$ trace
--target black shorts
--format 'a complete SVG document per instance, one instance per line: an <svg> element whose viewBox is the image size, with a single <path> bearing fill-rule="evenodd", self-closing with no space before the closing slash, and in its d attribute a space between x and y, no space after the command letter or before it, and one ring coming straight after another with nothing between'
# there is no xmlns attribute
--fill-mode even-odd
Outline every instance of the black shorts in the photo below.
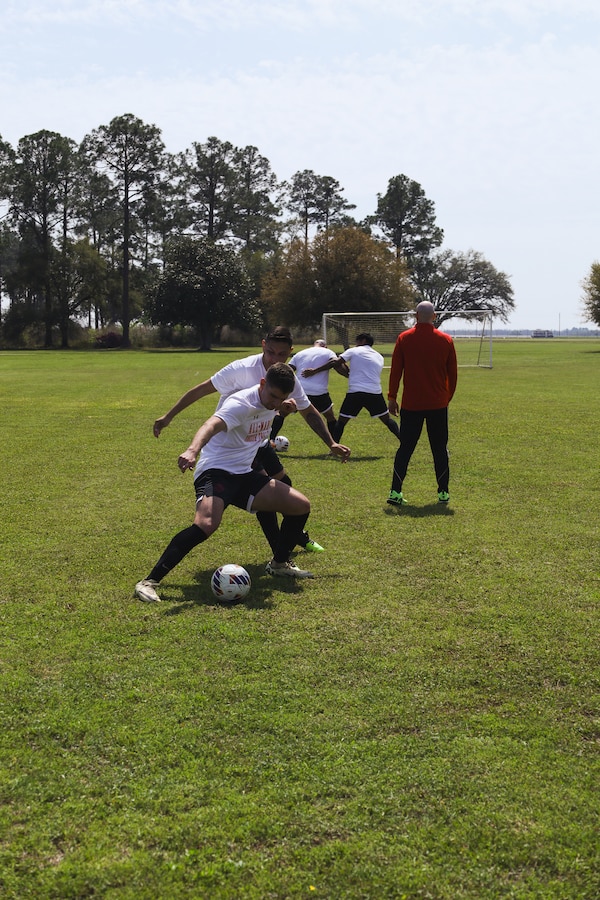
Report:
<svg viewBox="0 0 600 900"><path fill-rule="evenodd" d="M211 468L201 473L194 482L197 503L205 497L218 497L223 501L225 508L229 505L233 505L250 512L255 497L262 488L271 480L269 476L260 471L253 471L242 475L230 473L221 469Z"/></svg>
<svg viewBox="0 0 600 900"><path fill-rule="evenodd" d="M371 417L380 417L388 413L388 408L384 398L383 393L377 394L365 392L353 392L346 395L340 409L340 416L344 416L350 418L356 417L364 407L370 413Z"/></svg>
<svg viewBox="0 0 600 900"><path fill-rule="evenodd" d="M252 465L253 470L259 470L264 469L270 477L275 477L285 469L282 465L276 452L268 441L264 446L261 446L257 452Z"/></svg>
<svg viewBox="0 0 600 900"><path fill-rule="evenodd" d="M333 402L328 392L318 395L311 395L307 394L308 399L315 407L319 413L323 414L331 409L333 405Z"/></svg>

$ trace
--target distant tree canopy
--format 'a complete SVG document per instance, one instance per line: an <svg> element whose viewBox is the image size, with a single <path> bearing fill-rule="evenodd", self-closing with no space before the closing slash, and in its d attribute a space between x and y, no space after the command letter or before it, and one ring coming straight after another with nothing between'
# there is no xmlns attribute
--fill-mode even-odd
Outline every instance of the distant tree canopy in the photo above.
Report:
<svg viewBox="0 0 600 900"><path fill-rule="evenodd" d="M442 314L487 306L504 320L514 305L510 282L477 252L440 251L444 233L436 222L434 205L419 184L402 174L390 178L385 192L377 195L376 211L359 223L351 216L354 208L337 179L306 168L279 182L268 161L255 146L238 147L212 136L175 155L166 151L159 128L126 113L91 131L79 144L55 132L43 131L23 137L14 149L0 137L0 290L2 297L0 339L15 345L52 346L57 340L66 348L75 323L97 329L120 324L126 348L132 322L151 322L195 327L200 346L208 347L222 324L258 330L281 320L298 327L317 328L323 311L401 311L426 295Z"/></svg>
<svg viewBox="0 0 600 900"><path fill-rule="evenodd" d="M410 284L406 267L390 250L389 246L373 238L355 226L334 228L328 233L319 233L307 246L302 240L292 240L284 252L282 261L265 288L263 296L272 317L287 324L303 323L317 328L325 311L353 311L360 312L410 309L414 302L415 294Z"/></svg>
<svg viewBox="0 0 600 900"><path fill-rule="evenodd" d="M589 274L582 282L583 292L583 311L585 321L593 322L600 327L600 262L596 261L591 266Z"/></svg>
<svg viewBox="0 0 600 900"><path fill-rule="evenodd" d="M479 253L472 251L465 253L457 253L447 250L436 253L415 265L411 278L420 299L432 301L437 313L438 324L467 310L491 310L494 317L506 322L514 306L513 291L507 275L499 271Z"/></svg>
<svg viewBox="0 0 600 900"><path fill-rule="evenodd" d="M158 283L149 307L149 316L152 323L170 326L185 325L193 327L197 335L201 350L209 350L218 329L225 325L250 330L260 326L258 305L251 295L251 284L237 256L233 251L206 238L180 236L172 241L167 247L164 270L158 279Z"/></svg>

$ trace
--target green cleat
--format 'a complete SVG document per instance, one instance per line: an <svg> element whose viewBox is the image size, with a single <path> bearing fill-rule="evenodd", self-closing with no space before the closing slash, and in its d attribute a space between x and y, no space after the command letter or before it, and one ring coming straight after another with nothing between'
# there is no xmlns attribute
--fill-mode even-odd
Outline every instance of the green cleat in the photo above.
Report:
<svg viewBox="0 0 600 900"><path fill-rule="evenodd" d="M304 546L304 551L309 552L318 553L325 552L325 548L315 541L310 538Z"/></svg>
<svg viewBox="0 0 600 900"><path fill-rule="evenodd" d="M402 492L391 490L386 502L391 505L396 506L400 506L407 505L407 501L404 497Z"/></svg>
<svg viewBox="0 0 600 900"><path fill-rule="evenodd" d="M448 503L450 499L450 494L446 491L439 491L438 494L438 501L441 503Z"/></svg>

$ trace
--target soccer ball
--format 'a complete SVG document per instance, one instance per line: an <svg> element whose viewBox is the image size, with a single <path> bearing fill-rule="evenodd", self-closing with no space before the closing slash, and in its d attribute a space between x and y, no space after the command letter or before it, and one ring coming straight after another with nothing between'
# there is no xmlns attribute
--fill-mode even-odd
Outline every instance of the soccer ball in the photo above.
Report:
<svg viewBox="0 0 600 900"><path fill-rule="evenodd" d="M278 452L284 452L288 450L290 445L289 439L282 435L277 435L274 440L275 448Z"/></svg>
<svg viewBox="0 0 600 900"><path fill-rule="evenodd" d="M249 573L242 566L235 564L227 564L218 568L213 574L211 580L211 588L214 595L221 600L230 601L242 600L250 592L251 580Z"/></svg>

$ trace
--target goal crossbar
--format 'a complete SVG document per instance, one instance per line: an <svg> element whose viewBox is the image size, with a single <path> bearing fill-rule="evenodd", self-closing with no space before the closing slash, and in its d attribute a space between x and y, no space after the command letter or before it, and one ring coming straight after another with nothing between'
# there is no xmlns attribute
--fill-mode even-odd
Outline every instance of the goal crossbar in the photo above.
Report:
<svg viewBox="0 0 600 900"><path fill-rule="evenodd" d="M376 344L386 344L395 343L398 334L412 327L415 323L415 311L354 313L352 312L327 312L322 315L322 338L329 344L341 343L346 348L353 344L357 333L367 332L372 335ZM452 336L459 345L459 366L466 367L492 368L493 360L493 337L492 333L493 313L488 309L481 310L464 310L452 318L447 317L439 327Z"/></svg>

